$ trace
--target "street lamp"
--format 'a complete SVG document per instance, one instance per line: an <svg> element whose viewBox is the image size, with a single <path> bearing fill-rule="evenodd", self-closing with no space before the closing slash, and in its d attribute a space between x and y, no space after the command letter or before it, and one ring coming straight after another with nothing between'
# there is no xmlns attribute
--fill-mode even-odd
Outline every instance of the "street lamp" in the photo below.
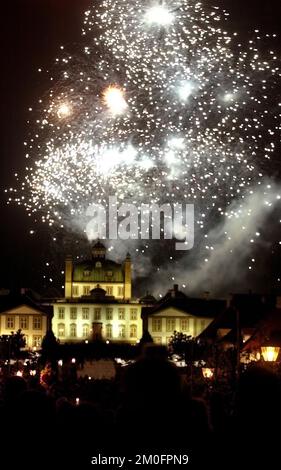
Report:
<svg viewBox="0 0 281 470"><path fill-rule="evenodd" d="M203 367L202 370L202 374L205 379L212 379L214 376L214 368Z"/></svg>
<svg viewBox="0 0 281 470"><path fill-rule="evenodd" d="M262 354L264 361L269 362L276 362L280 351L280 347L276 346L262 346L261 348Z"/></svg>

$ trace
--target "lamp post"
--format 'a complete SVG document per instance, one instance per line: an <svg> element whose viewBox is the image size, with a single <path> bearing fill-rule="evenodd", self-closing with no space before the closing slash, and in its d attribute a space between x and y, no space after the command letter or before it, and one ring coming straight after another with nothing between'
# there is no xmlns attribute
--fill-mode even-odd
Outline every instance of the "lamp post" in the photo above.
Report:
<svg viewBox="0 0 281 470"><path fill-rule="evenodd" d="M261 347L261 351L263 358L265 362L276 362L278 358L280 350L280 347L278 346L269 345L265 345Z"/></svg>
<svg viewBox="0 0 281 470"><path fill-rule="evenodd" d="M213 368L206 367L202 367L202 374L205 379L209 379L209 380L213 379L214 375L214 373L215 369Z"/></svg>

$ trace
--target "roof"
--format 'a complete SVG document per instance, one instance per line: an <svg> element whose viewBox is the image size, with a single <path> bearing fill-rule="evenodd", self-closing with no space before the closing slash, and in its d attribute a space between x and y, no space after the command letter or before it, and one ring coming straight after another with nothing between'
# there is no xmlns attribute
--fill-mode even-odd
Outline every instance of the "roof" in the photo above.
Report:
<svg viewBox="0 0 281 470"><path fill-rule="evenodd" d="M148 293L146 295L140 298L139 302L142 304L155 304L156 302L156 298L152 295Z"/></svg>
<svg viewBox="0 0 281 470"><path fill-rule="evenodd" d="M218 330L229 330L228 337L230 339L236 337L236 333L229 335L229 333L237 328L237 313L239 313L239 321L240 329L254 329L258 323L264 316L266 312L272 308L272 297L267 298L256 294L234 294L229 304L209 325L201 334L200 337L209 338L216 338Z"/></svg>
<svg viewBox="0 0 281 470"><path fill-rule="evenodd" d="M257 323L255 330L248 341L244 344L243 349L248 350L254 349L261 346L265 341L267 339L272 342L272 344L276 343L281 346L281 308L275 308L272 310L267 312L261 320Z"/></svg>
<svg viewBox="0 0 281 470"><path fill-rule="evenodd" d="M98 259L93 259L85 260L74 265L73 272L73 282L95 282L124 283L124 271L122 265L110 260L100 258Z"/></svg>
<svg viewBox="0 0 281 470"><path fill-rule="evenodd" d="M16 308L20 306L25 305L31 308L39 311L46 315L51 315L53 311L51 307L41 305L37 300L35 300L27 294L22 295L17 293L12 293L8 295L0 297L0 314L5 312Z"/></svg>
<svg viewBox="0 0 281 470"><path fill-rule="evenodd" d="M94 250L95 249L100 248L106 250L106 248L104 244L99 240L93 245Z"/></svg>
<svg viewBox="0 0 281 470"><path fill-rule="evenodd" d="M151 307L146 307L142 309L142 317L153 315L171 307L180 310L184 313L202 317L213 318L219 314L225 307L225 301L222 300L212 299L192 298L188 297L182 292L177 289L172 289L167 293L161 301L157 302L157 304Z"/></svg>

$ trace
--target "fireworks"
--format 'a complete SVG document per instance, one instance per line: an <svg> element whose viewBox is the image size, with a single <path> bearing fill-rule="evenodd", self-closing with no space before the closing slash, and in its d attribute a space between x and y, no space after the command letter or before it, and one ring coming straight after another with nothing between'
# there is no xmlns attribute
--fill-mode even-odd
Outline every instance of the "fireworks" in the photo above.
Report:
<svg viewBox="0 0 281 470"><path fill-rule="evenodd" d="M123 114L127 108L127 104L124 98L124 95L122 91L118 87L110 86L104 91L103 96L104 94L104 100L109 109L113 115Z"/></svg>
<svg viewBox="0 0 281 470"><path fill-rule="evenodd" d="M57 84L42 102L34 134L26 144L27 156L31 161L20 189L11 191L10 199L24 205L29 212L41 212L43 222L63 224L68 217L74 218L94 202L106 203L108 195L116 194L120 198L142 203L184 202L196 204L196 220L199 228L204 228L213 217L228 216L228 208L235 199L248 197L257 185L262 184L267 163L276 152L276 143L280 138L280 106L278 107L277 89L280 78L279 62L273 51L261 53L258 47L259 37L242 46L236 34L229 34L223 25L227 15L215 7L207 9L204 5L192 0L172 1L153 4L146 0L103 0L86 12L83 27L84 46L76 56L68 55L63 49L57 61L60 77Z"/></svg>
<svg viewBox="0 0 281 470"><path fill-rule="evenodd" d="M71 114L71 108L67 103L63 103L58 106L57 113L58 118L61 119L69 117Z"/></svg>
<svg viewBox="0 0 281 470"><path fill-rule="evenodd" d="M167 6L160 4L162 5L158 5L148 8L145 14L145 21L149 24L157 24L162 26L171 24L173 21L174 17L172 13L169 10Z"/></svg>

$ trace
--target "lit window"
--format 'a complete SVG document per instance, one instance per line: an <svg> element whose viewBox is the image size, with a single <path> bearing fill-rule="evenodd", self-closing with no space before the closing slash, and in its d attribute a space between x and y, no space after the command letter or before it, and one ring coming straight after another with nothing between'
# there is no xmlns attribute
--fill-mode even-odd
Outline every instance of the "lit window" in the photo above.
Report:
<svg viewBox="0 0 281 470"><path fill-rule="evenodd" d="M101 262L99 261L97 261L95 265L96 268L101 268L102 266Z"/></svg>
<svg viewBox="0 0 281 470"><path fill-rule="evenodd" d="M111 286L106 286L106 291L107 295L113 295L113 287Z"/></svg>
<svg viewBox="0 0 281 470"><path fill-rule="evenodd" d="M19 324L19 328L23 330L24 329L28 329L28 317L26 316L22 316L21 314Z"/></svg>
<svg viewBox="0 0 281 470"><path fill-rule="evenodd" d="M60 319L64 319L65 317L65 308L63 307L59 307L58 310L58 318Z"/></svg>
<svg viewBox="0 0 281 470"><path fill-rule="evenodd" d="M42 340L42 336L40 335L34 335L33 338L33 347L40 347L41 345Z"/></svg>
<svg viewBox="0 0 281 470"><path fill-rule="evenodd" d="M130 338L136 338L137 336L137 325L130 325Z"/></svg>
<svg viewBox="0 0 281 470"><path fill-rule="evenodd" d="M171 332L175 331L176 325L176 320L174 319L167 319L166 322L166 331Z"/></svg>
<svg viewBox="0 0 281 470"><path fill-rule="evenodd" d="M84 324L82 328L82 334L83 338L87 338L89 335L89 325L85 324Z"/></svg>
<svg viewBox="0 0 281 470"><path fill-rule="evenodd" d="M130 309L130 319L133 320L137 320L137 308L134 308Z"/></svg>
<svg viewBox="0 0 281 470"><path fill-rule="evenodd" d="M89 270L85 270L84 272L84 276L87 277L89 277L91 273Z"/></svg>
<svg viewBox="0 0 281 470"><path fill-rule="evenodd" d="M107 271L106 275L109 277L112 277L113 276L113 272L111 271Z"/></svg>
<svg viewBox="0 0 281 470"><path fill-rule="evenodd" d="M90 286L83 286L83 295L89 295L90 293Z"/></svg>
<svg viewBox="0 0 281 470"><path fill-rule="evenodd" d="M7 316L9 317L6 317L6 328L9 329L14 329L15 327L15 318L11 316Z"/></svg>
<svg viewBox="0 0 281 470"><path fill-rule="evenodd" d="M181 330L184 331L188 331L189 329L189 320L187 319L181 319Z"/></svg>
<svg viewBox="0 0 281 470"><path fill-rule="evenodd" d="M75 307L71 307L70 310L70 319L75 320L73 319L77 319L77 308Z"/></svg>
<svg viewBox="0 0 281 470"><path fill-rule="evenodd" d="M61 324L58 324L58 337L64 337L65 335L65 325L63 323L59 323Z"/></svg>
<svg viewBox="0 0 281 470"><path fill-rule="evenodd" d="M109 339L113 338L112 337L112 326L111 324L107 324L106 327L106 337Z"/></svg>
<svg viewBox="0 0 281 470"><path fill-rule="evenodd" d="M72 295L74 296L78 296L79 292L78 286L73 286L72 289Z"/></svg>
<svg viewBox="0 0 281 470"><path fill-rule="evenodd" d="M76 324L71 324L70 327L70 335L72 338L76 338L77 334L77 328Z"/></svg>
<svg viewBox="0 0 281 470"><path fill-rule="evenodd" d="M118 333L119 338L120 338L124 339L126 335L125 334L125 325L119 325L119 330L118 328L119 332L119 335Z"/></svg>
<svg viewBox="0 0 281 470"><path fill-rule="evenodd" d="M107 308L106 311L106 320L112 320L113 318L113 309L111 308Z"/></svg>
<svg viewBox="0 0 281 470"><path fill-rule="evenodd" d="M123 286L118 286L118 296L119 296L123 297L124 293L124 289Z"/></svg>
<svg viewBox="0 0 281 470"><path fill-rule="evenodd" d="M40 317L33 317L33 328L34 330L39 329L37 330L42 329L42 318Z"/></svg>
<svg viewBox="0 0 281 470"><path fill-rule="evenodd" d="M155 332L161 332L162 330L162 319L158 318L153 318L152 321L152 331Z"/></svg>
<svg viewBox="0 0 281 470"><path fill-rule="evenodd" d="M82 308L82 319L87 320L85 319L89 319L89 308Z"/></svg>
<svg viewBox="0 0 281 470"><path fill-rule="evenodd" d="M119 308L118 311L118 319L121 320L125 320L125 308Z"/></svg>

